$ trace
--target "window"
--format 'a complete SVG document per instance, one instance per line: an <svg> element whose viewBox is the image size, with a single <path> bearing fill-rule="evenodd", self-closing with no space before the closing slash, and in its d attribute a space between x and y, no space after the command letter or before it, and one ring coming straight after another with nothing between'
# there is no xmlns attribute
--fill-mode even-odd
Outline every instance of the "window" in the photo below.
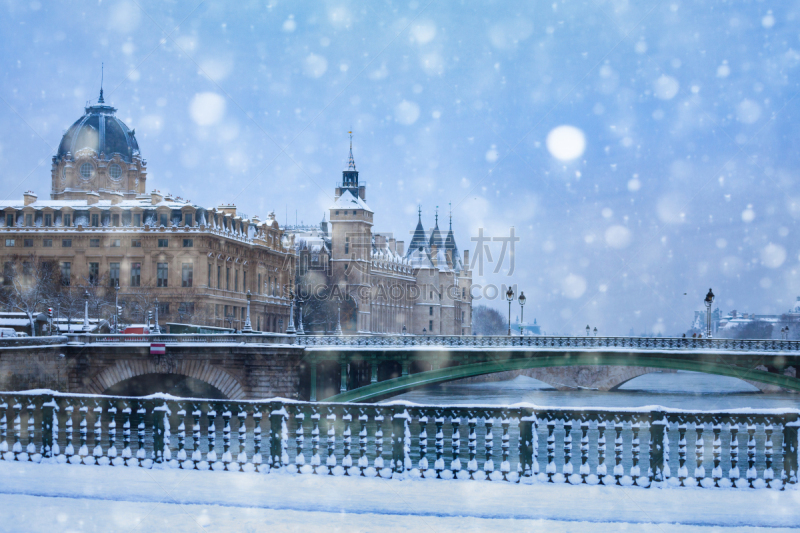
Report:
<svg viewBox="0 0 800 533"><path fill-rule="evenodd" d="M158 239L158 247L161 248L167 248L168 246L168 239Z"/></svg>
<svg viewBox="0 0 800 533"><path fill-rule="evenodd" d="M432 316L433 314L433 307L431 307L433 306L429 307L429 315Z"/></svg>
<svg viewBox="0 0 800 533"><path fill-rule="evenodd" d="M118 214L113 214L112 217L112 226L117 227L121 226L120 225L120 215Z"/></svg>
<svg viewBox="0 0 800 533"><path fill-rule="evenodd" d="M462 299L465 299L466 295L465 290L465 288L462 288Z"/></svg>
<svg viewBox="0 0 800 533"><path fill-rule="evenodd" d="M257 277L257 294L261 294L262 275L259 273Z"/></svg>
<svg viewBox="0 0 800 533"><path fill-rule="evenodd" d="M133 214L133 225L134 227L138 227L141 226L141 214Z"/></svg>
<svg viewBox="0 0 800 533"><path fill-rule="evenodd" d="M139 287L141 278L141 263L131 263L131 278L130 285L133 287Z"/></svg>
<svg viewBox="0 0 800 533"><path fill-rule="evenodd" d="M193 217L191 213L186 213L184 216L184 222L185 226L191 226L193 225L192 222Z"/></svg>
<svg viewBox="0 0 800 533"><path fill-rule="evenodd" d="M61 262L60 265L61 282L62 286L70 286L71 266L71 262Z"/></svg>
<svg viewBox="0 0 800 533"><path fill-rule="evenodd" d="M239 288L238 283L238 270L234 270L234 291L238 292Z"/></svg>
<svg viewBox="0 0 800 533"><path fill-rule="evenodd" d="M43 242L43 247L53 247L53 243L52 239L44 239Z"/></svg>
<svg viewBox="0 0 800 533"><path fill-rule="evenodd" d="M137 248L141 248L141 240L137 239L133 239L131 242L131 247Z"/></svg>
<svg viewBox="0 0 800 533"><path fill-rule="evenodd" d="M240 311L241 319L244 320L245 320L246 316L246 308L244 307L242 307Z"/></svg>
<svg viewBox="0 0 800 533"><path fill-rule="evenodd" d="M111 242L111 247L120 247L121 245L121 240L119 239L112 239Z"/></svg>
<svg viewBox="0 0 800 533"><path fill-rule="evenodd" d="M15 245L15 240L13 239L6 239L5 242L5 246L8 247L14 247Z"/></svg>
<svg viewBox="0 0 800 533"><path fill-rule="evenodd" d="M345 255L349 254L349 237L346 237L345 244L345 249L344 251Z"/></svg>
<svg viewBox="0 0 800 533"><path fill-rule="evenodd" d="M31 214L26 214L25 217L25 226L31 227L34 225L33 222L33 215Z"/></svg>
<svg viewBox="0 0 800 533"><path fill-rule="evenodd" d="M44 226L47 227L51 227L52 225L52 214L45 214L44 217Z"/></svg>
<svg viewBox="0 0 800 533"><path fill-rule="evenodd" d="M246 271L243 271L242 290L242 292L246 292L247 290L247 275Z"/></svg>
<svg viewBox="0 0 800 533"><path fill-rule="evenodd" d="M338 215L339 215L339 211L336 211L335 214Z"/></svg>
<svg viewBox="0 0 800 533"><path fill-rule="evenodd" d="M109 168L109 175L114 181L119 180L122 173L122 170L120 166L116 164L112 164Z"/></svg>
<svg viewBox="0 0 800 533"><path fill-rule="evenodd" d="M164 227L168 226L168 215L164 213L160 214L160 226L164 226Z"/></svg>
<svg viewBox="0 0 800 533"><path fill-rule="evenodd" d="M180 302L178 312L181 315L194 315L194 302Z"/></svg>
<svg viewBox="0 0 800 533"><path fill-rule="evenodd" d="M183 247L185 248L189 247L193 247L193 239L183 239Z"/></svg>
<svg viewBox="0 0 800 533"><path fill-rule="evenodd" d="M193 287L193 263L182 263L182 287Z"/></svg>
<svg viewBox="0 0 800 533"><path fill-rule="evenodd" d="M159 302L158 307L158 311L160 315L167 315L170 313L169 306L170 304L167 302L163 303Z"/></svg>
<svg viewBox="0 0 800 533"><path fill-rule="evenodd" d="M157 287L168 287L168 263L157 263Z"/></svg>
<svg viewBox="0 0 800 533"><path fill-rule="evenodd" d="M208 280L207 287L210 288L212 287L212 265L210 264L208 264Z"/></svg>
<svg viewBox="0 0 800 533"><path fill-rule="evenodd" d="M116 287L119 285L120 267L120 263L116 262L112 262L110 265L110 272L109 276L110 282L110 287Z"/></svg>
<svg viewBox="0 0 800 533"><path fill-rule="evenodd" d="M90 239L90 247L100 247L100 239Z"/></svg>
<svg viewBox="0 0 800 533"><path fill-rule="evenodd" d="M93 166L89 163L85 163L81 165L80 170L81 177L86 180L90 179L94 172Z"/></svg>
<svg viewBox="0 0 800 533"><path fill-rule="evenodd" d="M72 226L71 219L71 214L64 214L63 217L63 223L64 227L70 227Z"/></svg>
<svg viewBox="0 0 800 533"><path fill-rule="evenodd" d="M33 239L24 239L23 242L23 246L26 247L33 247Z"/></svg>
<svg viewBox="0 0 800 533"><path fill-rule="evenodd" d="M11 285L13 278L13 272L14 270L12 262L5 262L3 266L3 285Z"/></svg>
<svg viewBox="0 0 800 533"><path fill-rule="evenodd" d="M220 289L221 289L221 266L217 266L217 288Z"/></svg>
<svg viewBox="0 0 800 533"><path fill-rule="evenodd" d="M230 267L226 267L226 290L230 290Z"/></svg>
<svg viewBox="0 0 800 533"><path fill-rule="evenodd" d="M94 284L98 282L99 276L99 263L95 262L89 262L89 284Z"/></svg>
<svg viewBox="0 0 800 533"><path fill-rule="evenodd" d="M9 227L14 227L15 225L14 219L14 215L12 214L7 214L6 217L6 226Z"/></svg>
<svg viewBox="0 0 800 533"><path fill-rule="evenodd" d="M70 239L62 239L62 248L68 248L72 247L72 240Z"/></svg>
<svg viewBox="0 0 800 533"><path fill-rule="evenodd" d="M433 334L433 320L429 320L429 333Z"/></svg>

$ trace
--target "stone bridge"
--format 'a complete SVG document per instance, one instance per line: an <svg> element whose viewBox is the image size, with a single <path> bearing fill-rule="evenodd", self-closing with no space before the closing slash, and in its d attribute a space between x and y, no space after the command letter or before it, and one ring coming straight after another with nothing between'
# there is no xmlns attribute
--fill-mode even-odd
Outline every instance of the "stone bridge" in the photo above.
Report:
<svg viewBox="0 0 800 533"><path fill-rule="evenodd" d="M109 394L138 396L166 390L176 395L222 399L258 399L274 397L340 401L363 401L396 394L419 386L461 379L488 379L480 377L504 373L509 377L523 372L559 389L586 388L608 391L635 377L658 370L689 370L741 378L763 390L800 390L797 370L800 365L800 341L605 337L504 337L391 336L305 336L262 334L258 335L81 335L1 340L0 345L0 390L52 389L76 393ZM164 354L159 354L158 344L165 345Z"/></svg>

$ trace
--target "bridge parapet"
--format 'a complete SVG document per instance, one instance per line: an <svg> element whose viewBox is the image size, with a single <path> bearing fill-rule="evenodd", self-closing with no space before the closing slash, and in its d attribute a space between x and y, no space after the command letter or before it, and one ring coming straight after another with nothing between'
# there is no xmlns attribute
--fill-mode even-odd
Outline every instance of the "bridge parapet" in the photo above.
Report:
<svg viewBox="0 0 800 533"><path fill-rule="evenodd" d="M296 335L274 334L73 334L68 336L70 344L146 344L153 343L176 344L268 344L291 345L295 344Z"/></svg>
<svg viewBox="0 0 800 533"><path fill-rule="evenodd" d="M389 347L410 348L414 347L473 348L519 348L523 349L538 348L548 349L559 348L595 349L604 350L615 349L643 351L648 350L707 350L765 352L800 352L800 341L792 340L704 338L680 338L664 337L658 338L634 337L528 336L457 336L383 335L306 335L297 337L297 344L312 347Z"/></svg>
<svg viewBox="0 0 800 533"><path fill-rule="evenodd" d="M66 394L44 391L0 393L0 460L154 468L166 464L175 468L248 472L347 475L357 477L467 479L530 483L600 484L607 485L781 488L798 483L798 409L706 411L682 410L659 407L615 409L546 408L533 405L497 406L428 406L397 402L389 404L314 403L275 399L262 401L208 400L155 395L141 398ZM358 434L357 450L351 444L352 431ZM320 433L328 435L320 451ZM670 442L678 443L678 450L670 450ZM693 451L688 450L687 440L693 441ZM269 439L262 443L262 431ZM82 428L77 436L72 428ZM117 432L117 428L136 428Z"/></svg>

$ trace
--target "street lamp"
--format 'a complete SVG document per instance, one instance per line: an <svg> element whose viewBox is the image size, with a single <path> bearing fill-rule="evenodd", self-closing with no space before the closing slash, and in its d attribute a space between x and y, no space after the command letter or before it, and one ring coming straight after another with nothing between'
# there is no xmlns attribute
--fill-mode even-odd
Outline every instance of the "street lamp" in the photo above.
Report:
<svg viewBox="0 0 800 533"><path fill-rule="evenodd" d="M711 306L715 298L711 288L710 288L704 300L704 304L707 309L707 338L712 338L711 327L711 316L710 312Z"/></svg>
<svg viewBox="0 0 800 533"><path fill-rule="evenodd" d="M302 294L300 290L298 290L297 297L297 301L299 313L299 322L297 330L297 335L305 335L303 324L303 305L304 301L302 297Z"/></svg>
<svg viewBox="0 0 800 533"><path fill-rule="evenodd" d="M586 327L586 336L589 336L590 334L590 327L588 324Z"/></svg>
<svg viewBox="0 0 800 533"><path fill-rule="evenodd" d="M334 334L340 337L343 333L342 331L340 318L341 312L340 314L341 308L341 302L337 300L337 324L336 329Z"/></svg>
<svg viewBox="0 0 800 533"><path fill-rule="evenodd" d="M597 333L598 331L596 326L593 330L595 338L597 335Z"/></svg>
<svg viewBox="0 0 800 533"><path fill-rule="evenodd" d="M87 289L84 294L85 304L84 322L82 330L87 333L91 331L91 327L89 323L89 314L88 310L89 302L89 294Z"/></svg>
<svg viewBox="0 0 800 533"><path fill-rule="evenodd" d="M402 335L406 335L406 333L407 329L405 325L403 325L402 330Z"/></svg>
<svg viewBox="0 0 800 533"><path fill-rule="evenodd" d="M155 321L154 325L155 331L156 334L160 334L159 320L158 313L158 308L159 306L157 296L155 299Z"/></svg>
<svg viewBox="0 0 800 533"><path fill-rule="evenodd" d="M526 298L524 294L521 290L518 300L521 307L520 328L520 336L523 336L524 312L524 306L526 302Z"/></svg>
<svg viewBox="0 0 800 533"><path fill-rule="evenodd" d="M120 288L118 282L115 288L115 333L119 334L119 312L118 299L118 295Z"/></svg>
<svg viewBox="0 0 800 533"><path fill-rule="evenodd" d="M286 330L286 334L294 334L296 333L293 316L294 310L294 294L291 290L289 293L290 307L289 320L289 324Z"/></svg>
<svg viewBox="0 0 800 533"><path fill-rule="evenodd" d="M506 297L509 305L508 320L508 336L512 335L511 334L511 303L514 298L514 294L513 290L510 286L506 293Z"/></svg>
<svg viewBox="0 0 800 533"><path fill-rule="evenodd" d="M252 333L252 329L250 317L250 311L251 301L252 295L249 289L246 294L247 301L246 314L246 318L245 323L243 329L243 333Z"/></svg>

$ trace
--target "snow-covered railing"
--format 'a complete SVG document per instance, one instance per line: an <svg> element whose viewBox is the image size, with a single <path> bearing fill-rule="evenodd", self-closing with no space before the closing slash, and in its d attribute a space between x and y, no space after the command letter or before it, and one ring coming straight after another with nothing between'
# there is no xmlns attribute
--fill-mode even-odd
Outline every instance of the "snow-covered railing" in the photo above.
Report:
<svg viewBox="0 0 800 533"><path fill-rule="evenodd" d="M298 344L309 346L371 346L404 347L527 348L623 349L644 350L714 350L760 352L789 351L796 352L800 351L800 340L763 340L712 338L628 337L558 336L459 336L425 335L306 335L298 337Z"/></svg>
<svg viewBox="0 0 800 533"><path fill-rule="evenodd" d="M69 340L67 336L60 335L54 336L24 337L0 337L0 347L14 347L35 346L58 345L66 344Z"/></svg>
<svg viewBox="0 0 800 533"><path fill-rule="evenodd" d="M161 394L140 398L63 394L50 391L0 393L0 460L140 467L170 467L188 469L383 477L429 477L521 482L654 486L741 487L782 489L797 482L798 450L798 409L707 411L687 411L652 406L630 409L577 409L518 405L511 407L475 406L424 406L407 403L369 404L310 403L276 399L260 401L181 399Z"/></svg>
<svg viewBox="0 0 800 533"><path fill-rule="evenodd" d="M90 344L164 343L169 345L189 343L218 344L294 344L296 336L277 333L256 333L254 334L72 334L68 335L69 343Z"/></svg>

